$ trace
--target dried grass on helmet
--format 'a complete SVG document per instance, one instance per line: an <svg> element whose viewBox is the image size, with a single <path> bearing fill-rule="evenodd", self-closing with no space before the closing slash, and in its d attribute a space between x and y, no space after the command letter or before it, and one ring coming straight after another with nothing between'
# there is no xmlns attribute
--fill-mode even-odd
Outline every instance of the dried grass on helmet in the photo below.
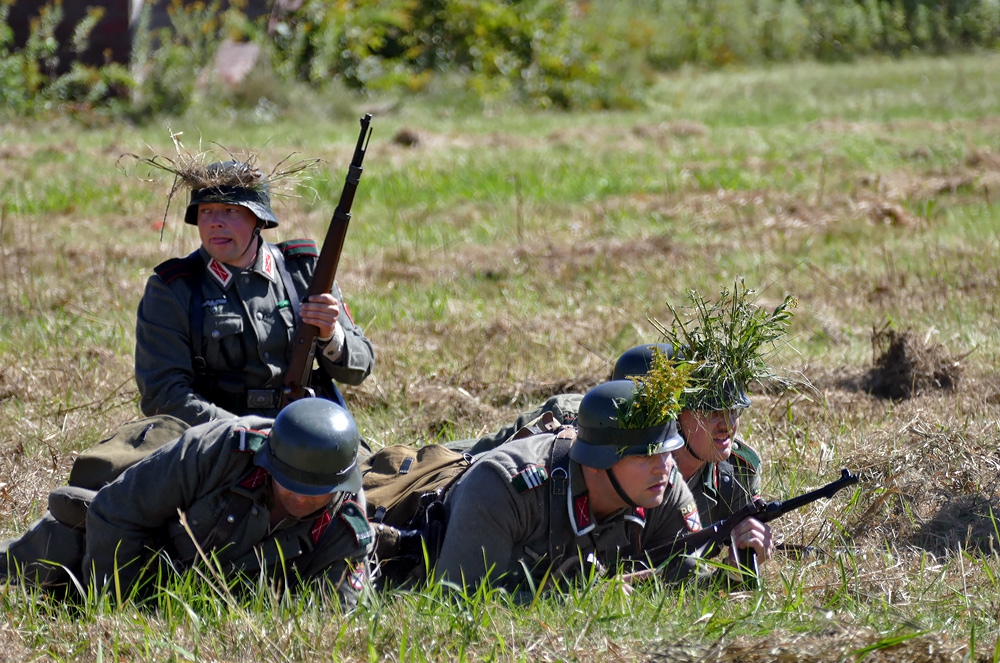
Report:
<svg viewBox="0 0 1000 663"><path fill-rule="evenodd" d="M321 159L305 159L289 163L295 153L290 154L280 161L267 174L258 166L259 154L248 149L233 150L214 143L215 149L192 151L185 148L180 139L183 132L171 132L170 136L176 152L174 156L156 155L145 157L130 153L120 155L119 165L123 159L131 159L156 171L168 173L174 177L167 199L162 228L165 228L169 209L175 195L179 189L192 190L223 187L240 187L256 191L269 187L271 196L291 196L304 173L317 165ZM241 163L240 167L224 168L209 168L215 163L230 161ZM151 175L146 181L156 181Z"/></svg>

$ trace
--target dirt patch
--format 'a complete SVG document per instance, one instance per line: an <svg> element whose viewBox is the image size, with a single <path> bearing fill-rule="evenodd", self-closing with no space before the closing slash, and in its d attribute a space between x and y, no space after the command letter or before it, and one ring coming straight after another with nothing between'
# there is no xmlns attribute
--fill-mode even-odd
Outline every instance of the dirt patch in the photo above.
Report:
<svg viewBox="0 0 1000 663"><path fill-rule="evenodd" d="M910 330L900 331L883 326L882 330L873 328L871 339L875 357L872 368L861 380L861 389L876 396L896 400L911 398L928 389L956 390L962 375L961 357L953 356L941 345L921 339Z"/></svg>

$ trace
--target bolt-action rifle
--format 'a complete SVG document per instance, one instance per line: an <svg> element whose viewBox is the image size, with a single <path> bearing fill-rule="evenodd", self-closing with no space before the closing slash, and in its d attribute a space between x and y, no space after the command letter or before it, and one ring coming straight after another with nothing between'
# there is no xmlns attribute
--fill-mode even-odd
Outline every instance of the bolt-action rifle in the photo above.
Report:
<svg viewBox="0 0 1000 663"><path fill-rule="evenodd" d="M362 165L370 135L371 114L366 114L361 120L361 129L340 199L331 220L306 297L330 292L335 280L337 270L351 216L351 209L356 191L362 172ZM280 406L284 406L293 401L315 395L310 385L317 346L318 327L300 321L293 337L292 356L284 377Z"/></svg>
<svg viewBox="0 0 1000 663"><path fill-rule="evenodd" d="M758 497L734 514L696 532L688 533L678 538L671 544L657 547L646 551L653 567L659 567L669 560L677 558L682 555L699 554L713 547L719 547L729 544L733 530L744 520L753 517L764 524L824 497L828 499L844 488L858 483L860 477L843 468L840 478L817 489L783 501L779 500L768 502ZM759 580L756 556L753 547L739 550L738 560L741 572L747 583L759 589ZM634 581L651 575L654 570L630 573L627 580ZM677 565L672 565L670 570L676 574L678 569Z"/></svg>

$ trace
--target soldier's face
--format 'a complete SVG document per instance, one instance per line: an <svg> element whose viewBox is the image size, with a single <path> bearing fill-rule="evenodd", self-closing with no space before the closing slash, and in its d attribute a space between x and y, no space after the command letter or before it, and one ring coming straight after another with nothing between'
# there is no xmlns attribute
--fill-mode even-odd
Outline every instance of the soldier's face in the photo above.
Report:
<svg viewBox="0 0 1000 663"><path fill-rule="evenodd" d="M732 443L737 431L741 410L707 411L683 410L677 419L688 445L697 457L703 461L713 463L728 459L732 451Z"/></svg>
<svg viewBox="0 0 1000 663"><path fill-rule="evenodd" d="M668 487L667 479L674 464L673 456L667 452L650 456L627 456L618 462L612 467L615 477L623 489L634 502L641 507L650 508L658 506L662 503Z"/></svg>
<svg viewBox="0 0 1000 663"><path fill-rule="evenodd" d="M272 492L276 504L280 504L291 517L300 519L310 515L330 504L333 498L332 494L313 496L302 495L286 489L276 481L272 481Z"/></svg>
<svg viewBox="0 0 1000 663"><path fill-rule="evenodd" d="M202 244L208 253L218 261L240 268L245 268L253 262L256 252L249 246L258 220L250 210L242 206L223 203L203 203L198 205L198 228Z"/></svg>

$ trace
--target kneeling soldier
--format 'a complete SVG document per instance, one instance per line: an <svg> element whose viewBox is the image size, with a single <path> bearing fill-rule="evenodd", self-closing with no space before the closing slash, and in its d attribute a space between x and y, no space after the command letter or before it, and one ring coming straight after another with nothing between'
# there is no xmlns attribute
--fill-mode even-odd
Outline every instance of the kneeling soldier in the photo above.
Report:
<svg viewBox="0 0 1000 663"><path fill-rule="evenodd" d="M330 580L344 604L353 605L364 582L373 535L364 515L364 498L357 463L359 433L349 413L337 404L318 398L298 400L282 410L274 420L254 416L195 426L125 470L117 479L95 492L72 487L68 492L87 508L83 517L65 518L62 513L48 513L20 538L0 544L5 570L47 587L59 583L59 572L53 572L52 561L99 588L118 581L124 591L155 576L157 560L167 560L181 569L195 563L199 549L216 560L225 573L254 579L262 574L290 589L300 582L316 578Z"/></svg>
<svg viewBox="0 0 1000 663"><path fill-rule="evenodd" d="M645 549L670 544L679 533L701 529L697 506L669 453L683 445L675 419L678 405L660 402L656 414L630 424L628 413L641 407L642 382L622 380L597 385L581 400L577 426L514 440L480 456L446 496L447 528L436 569L440 579L473 586L486 579L511 587L524 586L526 571L536 587L548 573L556 582L577 575L587 566L613 569L630 560L645 561Z"/></svg>

